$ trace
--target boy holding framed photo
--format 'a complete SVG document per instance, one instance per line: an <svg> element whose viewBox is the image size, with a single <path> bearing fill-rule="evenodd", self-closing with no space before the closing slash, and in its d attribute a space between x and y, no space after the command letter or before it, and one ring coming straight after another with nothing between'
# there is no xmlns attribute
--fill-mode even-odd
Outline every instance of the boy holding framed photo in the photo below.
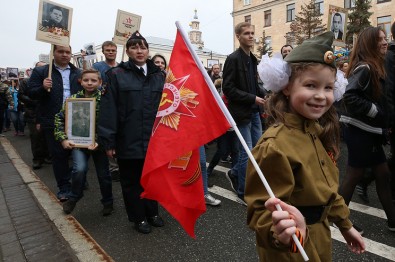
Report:
<svg viewBox="0 0 395 262"><path fill-rule="evenodd" d="M95 131L96 121L99 111L101 93L98 89L102 82L100 74L97 70L91 69L82 71L80 79L83 90L67 99L62 109L55 117L55 138L60 141L64 149L68 150L72 150L73 163L72 172L72 184L69 199L63 205L63 210L66 214L70 214L74 209L78 200L82 198L88 167L89 156L92 156L95 166L97 176L100 186L103 208L102 212L103 216L107 216L111 214L113 210L112 182L109 170L109 165L108 158L105 152L95 141Z"/></svg>

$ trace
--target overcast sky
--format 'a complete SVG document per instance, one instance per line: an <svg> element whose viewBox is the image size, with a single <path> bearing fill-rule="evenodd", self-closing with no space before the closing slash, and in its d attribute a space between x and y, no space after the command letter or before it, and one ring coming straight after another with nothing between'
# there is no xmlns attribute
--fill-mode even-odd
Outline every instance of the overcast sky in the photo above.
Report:
<svg viewBox="0 0 395 262"><path fill-rule="evenodd" d="M233 0L109 0L56 0L55 2L73 8L71 39L71 45L74 51L81 49L84 44L91 42L99 44L106 40L111 40L114 33L115 22L118 9L143 16L140 31L143 36L155 36L174 40L176 33L175 21L180 21L185 31L190 31L189 24L193 17L195 8L197 9L200 26L205 47L222 54L230 54L233 49L233 40L232 36L233 24L231 15ZM0 23L1 27L0 56L0 67L9 67L30 68L37 61L40 53L49 54L50 44L35 40L37 23L39 0L1 0L1 8Z"/></svg>

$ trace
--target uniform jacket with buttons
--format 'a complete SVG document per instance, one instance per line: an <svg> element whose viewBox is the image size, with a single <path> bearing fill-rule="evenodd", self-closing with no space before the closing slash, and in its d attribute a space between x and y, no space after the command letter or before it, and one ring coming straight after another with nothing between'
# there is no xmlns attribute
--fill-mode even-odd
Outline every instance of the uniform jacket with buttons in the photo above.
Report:
<svg viewBox="0 0 395 262"><path fill-rule="evenodd" d="M107 86L101 99L101 106L98 130L99 144L103 145L106 150L115 149L117 157L121 159L144 159L145 157L151 135L154 122L161 98L165 79L165 75L151 60L147 60L147 75L145 76L132 61L123 62L107 71Z"/></svg>
<svg viewBox="0 0 395 262"><path fill-rule="evenodd" d="M349 210L343 199L338 193L339 174L336 166L321 143L319 136L322 129L316 121L308 120L293 114L285 114L285 123L275 125L267 129L252 151L254 157L267 180L275 196L285 202L297 207L308 206L331 206L327 215L322 221L308 226L308 235L305 241L305 249L311 261L331 261L331 239L328 221L333 222L342 230L349 230L352 226L349 218ZM261 261L304 261L299 253L290 253L289 249L276 245L276 239L273 233L271 212L265 209L264 202L268 200L269 196L253 166L249 162L247 170L245 198L248 205L248 226L256 232L258 251Z"/></svg>

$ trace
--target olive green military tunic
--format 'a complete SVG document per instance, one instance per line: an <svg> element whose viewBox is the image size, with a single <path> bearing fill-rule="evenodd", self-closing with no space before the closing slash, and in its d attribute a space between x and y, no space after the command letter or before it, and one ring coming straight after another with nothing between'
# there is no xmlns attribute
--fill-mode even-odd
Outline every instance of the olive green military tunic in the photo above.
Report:
<svg viewBox="0 0 395 262"><path fill-rule="evenodd" d="M311 261L331 261L331 239L329 222L334 222L342 231L350 229L352 225L349 219L349 210L341 196L337 193L339 176L337 167L329 156L318 137L322 129L316 121L308 120L293 114L285 114L285 124L278 124L271 127L264 133L252 151L254 157L266 178L275 196L283 201L296 207L311 206L327 206L323 216L317 223L308 226L308 231L305 241L304 248ZM304 261L300 253L291 253L288 248L278 243L273 234L271 212L265 209L264 203L269 197L257 173L250 162L247 169L245 199L248 205L248 213L247 222L250 228L256 231L257 245L260 261Z"/></svg>

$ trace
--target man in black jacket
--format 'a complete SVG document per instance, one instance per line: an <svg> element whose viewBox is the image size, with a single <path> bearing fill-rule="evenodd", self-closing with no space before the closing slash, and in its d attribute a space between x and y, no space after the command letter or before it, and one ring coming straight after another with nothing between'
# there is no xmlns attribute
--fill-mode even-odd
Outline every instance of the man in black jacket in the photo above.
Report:
<svg viewBox="0 0 395 262"><path fill-rule="evenodd" d="M254 147L262 133L262 127L260 117L260 106L263 106L265 101L260 95L257 79L257 58L250 52L254 44L254 29L250 23L242 22L235 26L235 33L240 45L239 49L228 56L224 64L223 77L223 91L228 101L228 108L250 150ZM239 147L239 156L237 164L228 172L227 177L231 183L232 188L237 192L239 202L245 205L244 198L244 192L246 171L248 156L240 142Z"/></svg>
<svg viewBox="0 0 395 262"><path fill-rule="evenodd" d="M40 125L40 129L44 134L52 159L53 170L59 191L56 195L60 201L66 201L71 187L70 179L71 175L68 162L70 151L63 149L61 143L55 140L54 133L54 120L55 114L59 112L63 105L65 99L83 89L78 80L82 71L70 63L71 57L71 47L64 47L55 45L53 55L54 57L52 71L52 77L48 79L49 65L34 68L28 83L28 87L26 91L27 95L39 103L37 114L37 121Z"/></svg>
<svg viewBox="0 0 395 262"><path fill-rule="evenodd" d="M26 93L28 79L24 78L20 83L18 95L18 100L24 104L24 119L27 124L29 129L29 133L33 158L32 165L33 169L39 169L44 162L48 162L48 149L43 132L37 129L36 112L38 108L38 101L30 98ZM43 66L46 64L43 62L39 62L34 66L37 67Z"/></svg>
<svg viewBox="0 0 395 262"><path fill-rule="evenodd" d="M141 198L140 195L143 191L140 181L146 154L154 122L161 98L165 79L164 73L152 61L148 59L149 49L147 41L136 31L126 43L126 52L129 57L129 61L123 62L107 71L107 86L101 99L99 123L98 128L99 143L104 146L109 157L117 157L119 167L121 184L124 202L129 221L135 223L136 230L141 233L147 234L151 232L151 226L160 227L164 225L162 218L158 215L158 203L152 200Z"/></svg>

